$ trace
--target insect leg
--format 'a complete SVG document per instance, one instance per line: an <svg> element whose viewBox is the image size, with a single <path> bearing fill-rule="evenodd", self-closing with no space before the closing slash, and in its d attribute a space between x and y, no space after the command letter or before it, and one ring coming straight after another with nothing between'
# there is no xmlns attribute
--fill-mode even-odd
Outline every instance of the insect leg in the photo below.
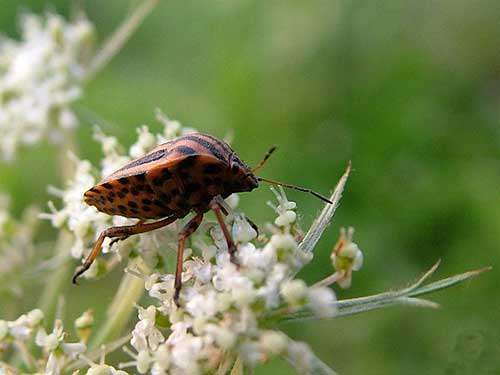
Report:
<svg viewBox="0 0 500 375"><path fill-rule="evenodd" d="M109 245L110 248L116 243L120 241L123 241L127 239L131 235L124 235L124 236L113 238ZM140 220L135 224L138 225L143 224L144 222L144 220Z"/></svg>
<svg viewBox="0 0 500 375"><path fill-rule="evenodd" d="M203 218L203 213L198 213L186 224L179 234L178 241L177 263L176 268L175 281L174 288L175 286L174 301L178 307L179 305L179 297L182 286L182 275L183 255L185 244L185 240L193 233L194 233L201 223Z"/></svg>
<svg viewBox="0 0 500 375"><path fill-rule="evenodd" d="M140 222L134 225L116 227L112 227L105 230L100 234L91 252L85 260L83 264L76 269L72 279L73 283L77 284L78 277L84 273L91 265L101 251L103 242L106 237L122 239L130 236L136 234L148 232L165 226L175 221L177 217L173 216L151 223L146 223Z"/></svg>
<svg viewBox="0 0 500 375"><path fill-rule="evenodd" d="M215 199L211 201L210 207L214 212L216 216L218 222L222 230L227 243L228 248L230 256L231 262L235 264L238 264L235 254L236 250L237 250L231 235L224 221L223 212L219 203Z"/></svg>

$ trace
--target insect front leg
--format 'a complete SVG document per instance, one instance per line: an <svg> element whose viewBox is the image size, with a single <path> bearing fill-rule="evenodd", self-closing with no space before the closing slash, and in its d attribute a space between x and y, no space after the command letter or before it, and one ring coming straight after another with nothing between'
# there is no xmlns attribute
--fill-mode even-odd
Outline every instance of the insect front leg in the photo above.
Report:
<svg viewBox="0 0 500 375"><path fill-rule="evenodd" d="M179 297L182 286L182 277L183 255L184 250L185 246L185 241L190 235L194 233L201 223L203 218L203 213L198 213L186 224L179 234L178 239L178 243L177 262L176 267L175 282L174 286L175 290L174 295L174 301L178 307L179 305Z"/></svg>
<svg viewBox="0 0 500 375"><path fill-rule="evenodd" d="M114 238L120 240L135 234L145 233L165 226L175 221L178 217L167 217L167 218L151 223L144 223L141 221L137 224L128 226L112 227L105 230L100 234L90 254L88 255L83 264L76 269L72 279L73 284L77 284L78 277L88 270L101 251L103 242L106 237Z"/></svg>
<svg viewBox="0 0 500 375"><path fill-rule="evenodd" d="M235 255L237 249L235 245L231 235L225 223L224 219L223 210L221 206L217 201L217 197L212 200L210 204L210 208L214 211L217 220L223 232L223 234L226 240L230 256L231 263L238 265L238 262Z"/></svg>

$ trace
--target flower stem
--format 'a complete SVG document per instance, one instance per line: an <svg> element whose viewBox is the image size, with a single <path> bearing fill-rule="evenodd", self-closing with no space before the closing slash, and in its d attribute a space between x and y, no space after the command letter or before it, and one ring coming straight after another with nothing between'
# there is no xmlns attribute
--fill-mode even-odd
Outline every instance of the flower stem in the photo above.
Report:
<svg viewBox="0 0 500 375"><path fill-rule="evenodd" d="M130 16L126 18L118 28L104 44L101 50L96 55L91 62L84 79L87 81L93 78L122 48L127 41L157 4L158 4L159 0L147 0L135 8Z"/></svg>
<svg viewBox="0 0 500 375"><path fill-rule="evenodd" d="M57 302L64 286L70 282L71 260L69 253L69 249L71 246L74 239L71 233L67 230L61 228L56 244L54 257L58 260L58 266L50 275L46 283L38 304L40 308L44 313L46 323L51 324L54 319L57 306Z"/></svg>
<svg viewBox="0 0 500 375"><path fill-rule="evenodd" d="M17 350L17 352L21 357L23 361L29 370L35 370L36 368L36 364L35 360L32 356L26 345L23 341L19 340L15 340L14 344Z"/></svg>
<svg viewBox="0 0 500 375"><path fill-rule="evenodd" d="M230 375L244 375L244 367L243 362L242 362L240 357L237 357L236 361L231 371Z"/></svg>
<svg viewBox="0 0 500 375"><path fill-rule="evenodd" d="M119 336L122 330L128 323L136 304L142 296L144 289L144 280L130 274L125 273L121 281L118 291L110 305L107 312L107 319L98 331L98 335L93 338L89 346L91 348L97 348L101 345L110 341ZM140 269L143 274L148 274L149 270L140 257L130 260L128 267Z"/></svg>
<svg viewBox="0 0 500 375"><path fill-rule="evenodd" d="M337 271L331 275L320 281L314 284L313 287L326 287L331 285L335 283L339 280L343 278L345 274L345 271L341 270L343 271Z"/></svg>
<svg viewBox="0 0 500 375"><path fill-rule="evenodd" d="M66 285L70 275L72 262L69 250L74 239L71 233L67 230L61 228L55 247L54 257L58 262L57 268L50 274L46 283L38 304L45 315L45 323L53 321L58 299L64 286ZM64 136L65 142L62 146L61 151L58 156L58 163L61 174L61 180L63 184L73 177L74 169L69 154L74 154L77 150L74 132L69 129Z"/></svg>

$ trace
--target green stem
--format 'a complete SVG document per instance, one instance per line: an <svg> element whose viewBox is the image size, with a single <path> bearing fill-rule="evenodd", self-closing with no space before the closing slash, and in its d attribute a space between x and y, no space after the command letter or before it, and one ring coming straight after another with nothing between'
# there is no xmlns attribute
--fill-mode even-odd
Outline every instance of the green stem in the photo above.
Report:
<svg viewBox="0 0 500 375"><path fill-rule="evenodd" d="M91 62L86 74L85 79L87 81L93 78L121 49L147 16L154 8L158 4L159 0L148 0L136 7L129 17L126 18L118 28L104 44L104 45Z"/></svg>
<svg viewBox="0 0 500 375"><path fill-rule="evenodd" d="M39 300L38 307L44 312L46 325L47 324L51 325L55 317L58 299L66 285L70 282L71 268L71 257L69 253L69 250L74 240L73 236L67 229L61 229L57 240L54 257L58 260L58 266L49 276L46 282L45 287Z"/></svg>
<svg viewBox="0 0 500 375"><path fill-rule="evenodd" d="M242 361L240 357L237 357L236 362L235 362L230 374L231 375L244 375L244 366Z"/></svg>
<svg viewBox="0 0 500 375"><path fill-rule="evenodd" d="M56 243L54 256L60 263L55 271L50 274L47 281L38 304L45 315L45 322L52 324L56 310L57 302L62 290L67 284L70 279L71 265L72 264L69 250L74 240L72 234L67 230L61 229ZM67 131L64 137L65 141L58 155L58 163L61 176L62 184L64 184L73 177L74 170L74 166L69 156L70 153L75 153L77 148L76 146L75 135L73 131Z"/></svg>
<svg viewBox="0 0 500 375"><path fill-rule="evenodd" d="M119 287L118 291L110 305L107 312L107 318L103 325L98 329L97 334L91 341L89 348L98 348L99 346L112 340L120 335L123 329L129 322L131 316L136 304L142 296L144 291L144 280L130 274L124 274ZM149 273L149 269L140 258L136 258L130 261L129 267L134 268L138 268L145 274Z"/></svg>

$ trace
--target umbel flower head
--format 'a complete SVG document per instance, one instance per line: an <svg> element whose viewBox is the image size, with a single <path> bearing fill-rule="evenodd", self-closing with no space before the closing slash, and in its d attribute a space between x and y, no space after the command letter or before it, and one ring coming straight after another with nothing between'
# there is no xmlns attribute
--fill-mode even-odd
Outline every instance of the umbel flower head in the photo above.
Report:
<svg viewBox="0 0 500 375"><path fill-rule="evenodd" d="M155 304L139 309L139 321L132 332L131 344L136 353L126 350L135 359L121 366L135 366L139 373L170 374L200 374L213 372L225 363L228 358L239 357L245 365L251 367L280 355L292 358L306 369L312 368L313 363L304 363L304 353L309 353L308 346L295 342L273 326L273 322L294 311L305 310L320 318L333 317L336 311L335 304L336 298L332 289L319 286L308 287L305 282L293 276L311 260L311 254L299 249L298 244L302 232L297 227L294 202L288 200L282 188L273 191L279 204L269 204L276 212L277 218L259 238L255 229L246 220L244 214L231 210L228 221L238 248L237 254L238 266L231 262L220 227L210 222L206 227L209 241L202 240L204 234L200 232L190 254L184 261L183 283L179 307L173 302L174 288L174 275L169 273L154 273L150 275L142 275L136 270L128 271L144 279L149 295L156 300Z"/></svg>
<svg viewBox="0 0 500 375"><path fill-rule="evenodd" d="M62 373L64 368L68 363L86 350L85 344L78 342L67 343L68 334L65 331L61 320L56 319L52 332L47 333L43 327L44 314L40 309L36 309L22 315L14 321L6 321L0 320L0 354L11 346L17 347L22 349L24 362L36 373L43 373L47 374L58 375ZM35 354L30 352L28 348L33 342L40 350ZM5 369L0 363L0 373L4 373Z"/></svg>
<svg viewBox="0 0 500 375"><path fill-rule="evenodd" d="M21 37L19 41L0 36L0 135L0 157L10 161L15 155L17 148L21 145L30 145L45 139L60 141L65 130L77 127L78 121L70 105L82 96L81 85L92 50L94 31L92 24L82 16L69 23L58 15L49 13L44 16L39 16L32 14L24 14L20 21Z"/></svg>

